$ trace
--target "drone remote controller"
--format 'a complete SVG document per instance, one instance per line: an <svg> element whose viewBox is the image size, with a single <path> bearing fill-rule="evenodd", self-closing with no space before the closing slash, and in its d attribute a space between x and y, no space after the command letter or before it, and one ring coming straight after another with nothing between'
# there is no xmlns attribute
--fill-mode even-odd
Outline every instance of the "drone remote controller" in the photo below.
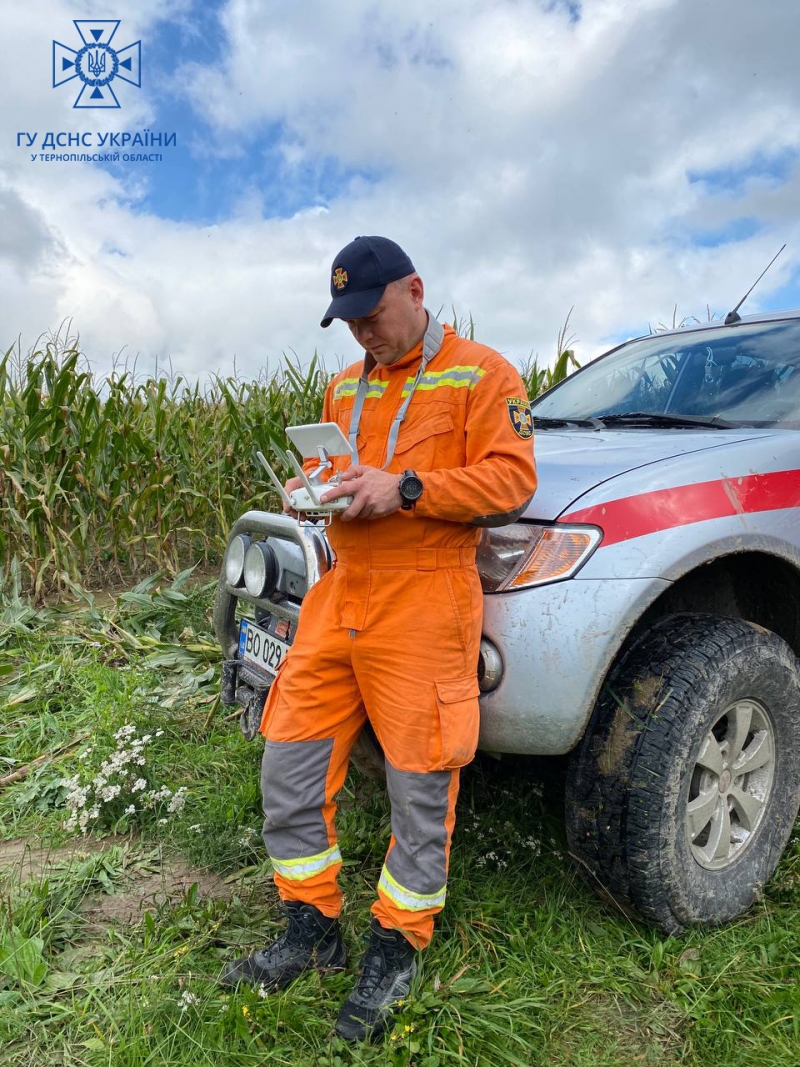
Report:
<svg viewBox="0 0 800 1067"><path fill-rule="evenodd" d="M323 504L313 498L306 487L301 487L288 494L291 507L296 511L312 517L323 517L327 514L344 511L352 502L352 496L343 496ZM335 476L327 482L320 485L319 492L325 492L336 487L341 484L341 476Z"/></svg>
<svg viewBox="0 0 800 1067"><path fill-rule="evenodd" d="M305 518L313 521L321 519L326 525L330 523L333 514L344 511L352 502L353 496L343 496L323 504L320 498L327 491L341 484L341 474L335 475L327 481L322 481L323 474L332 469L331 455L353 455L349 444L336 423L287 427L287 435L299 448L305 459L317 458L320 464L308 476L292 451L287 452L285 458L302 483L300 487L287 494L281 482L260 451L256 453L257 457L286 506Z"/></svg>

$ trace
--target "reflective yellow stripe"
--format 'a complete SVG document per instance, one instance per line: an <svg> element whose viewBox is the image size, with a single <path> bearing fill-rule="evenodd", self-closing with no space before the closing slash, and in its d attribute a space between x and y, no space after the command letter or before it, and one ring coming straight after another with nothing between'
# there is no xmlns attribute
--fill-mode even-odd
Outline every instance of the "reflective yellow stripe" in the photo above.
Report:
<svg viewBox="0 0 800 1067"><path fill-rule="evenodd" d="M452 374L473 374L481 377L486 373L486 369L476 365L454 365L436 371L430 370L426 371L425 377L440 377Z"/></svg>
<svg viewBox="0 0 800 1067"><path fill-rule="evenodd" d="M476 383L473 379L469 378L458 379L450 378L446 378L433 382L421 381L418 387L420 391L430 390L442 387L462 388L464 387L472 389ZM408 389L404 389L404 396Z"/></svg>
<svg viewBox="0 0 800 1067"><path fill-rule="evenodd" d="M473 389L486 373L486 369L477 366L457 365L443 370L426 372L421 379L417 387L418 389L429 391L440 387ZM407 396L414 379L409 377L406 382L402 395Z"/></svg>
<svg viewBox="0 0 800 1067"><path fill-rule="evenodd" d="M486 374L486 369L478 366L466 365L455 365L450 367L435 371L426 371L422 378L423 381L448 378L480 380ZM410 382L413 380L410 376L406 381Z"/></svg>
<svg viewBox="0 0 800 1067"><path fill-rule="evenodd" d="M355 396L357 392L359 379L353 378L341 380L334 388L333 399L338 400L344 397ZM365 398L374 398L382 396L385 390L388 385L388 381L377 380L369 383L368 388L365 394Z"/></svg>
<svg viewBox="0 0 800 1067"><path fill-rule="evenodd" d="M314 856L285 860L279 860L270 856L275 871L290 880L302 880L318 873L337 863L343 862L337 845L323 852Z"/></svg>
<svg viewBox="0 0 800 1067"><path fill-rule="evenodd" d="M357 390L358 379L342 379L335 387L333 395L334 399L338 399L344 396L354 396Z"/></svg>
<svg viewBox="0 0 800 1067"><path fill-rule="evenodd" d="M456 365L439 371L427 371L421 378L417 388L428 391L442 387L451 388L474 388L486 373L486 368L468 365ZM338 400L342 398L357 395L359 378L347 378L339 381L334 388L334 399ZM388 385L388 381L379 379L370 382L365 398L374 398L382 396ZM414 381L414 376L409 376L406 381L401 396L407 396Z"/></svg>
<svg viewBox="0 0 800 1067"><path fill-rule="evenodd" d="M415 911L426 910L435 907L440 907L444 905L446 896L446 885L437 892L429 894L422 894L416 893L400 885L392 876L384 864L379 882L378 888L400 908L404 910Z"/></svg>

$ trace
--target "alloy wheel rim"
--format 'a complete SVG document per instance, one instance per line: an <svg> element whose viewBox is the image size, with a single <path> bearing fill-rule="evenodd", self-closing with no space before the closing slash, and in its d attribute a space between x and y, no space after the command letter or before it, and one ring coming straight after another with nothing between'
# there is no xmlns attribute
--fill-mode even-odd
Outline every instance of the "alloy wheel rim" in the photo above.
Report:
<svg viewBox="0 0 800 1067"><path fill-rule="evenodd" d="M694 859L707 870L721 870L734 863L753 840L764 816L774 780L775 764L774 728L766 708L756 700L744 699L733 703L720 714L703 740L692 772L685 819L687 837Z"/></svg>

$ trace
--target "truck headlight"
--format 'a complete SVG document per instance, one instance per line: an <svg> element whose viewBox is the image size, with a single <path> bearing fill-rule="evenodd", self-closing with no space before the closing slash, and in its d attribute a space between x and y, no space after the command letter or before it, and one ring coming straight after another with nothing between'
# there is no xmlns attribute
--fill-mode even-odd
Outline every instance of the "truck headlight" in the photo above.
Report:
<svg viewBox="0 0 800 1067"><path fill-rule="evenodd" d="M484 593L508 591L565 579L572 577L590 556L602 539L602 532L594 526L578 525L516 523L507 526L485 530L477 552L477 564Z"/></svg>
<svg viewBox="0 0 800 1067"><path fill-rule="evenodd" d="M225 575L227 583L234 587L239 586L243 583L245 558L252 539L247 535L239 535L233 539L227 549L225 561Z"/></svg>
<svg viewBox="0 0 800 1067"><path fill-rule="evenodd" d="M251 544L246 553L244 563L244 579L246 591L253 597L258 598L270 594L274 591L278 578L279 569L275 554L270 545L262 541Z"/></svg>

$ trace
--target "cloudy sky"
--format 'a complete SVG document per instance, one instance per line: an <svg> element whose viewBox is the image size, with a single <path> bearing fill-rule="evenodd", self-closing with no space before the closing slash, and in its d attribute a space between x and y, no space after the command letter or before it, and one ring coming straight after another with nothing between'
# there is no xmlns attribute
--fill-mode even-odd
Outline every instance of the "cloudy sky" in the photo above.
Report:
<svg viewBox="0 0 800 1067"><path fill-rule="evenodd" d="M290 350L305 362L316 348L332 366L357 354L344 325L321 330L333 253L359 233L383 233L404 244L426 282L428 307L474 317L478 336L515 360L553 356L558 329L570 309L580 359L673 316L729 311L784 240L789 246L747 305L746 311L800 306L800 88L796 57L800 12L797 0L388 0L295 0L28 0L0 6L4 61L0 73L0 348L20 338L24 349L68 319L97 368L106 369L120 352L148 369L155 360L185 374L214 370L254 375ZM53 41L76 51L83 46L73 20L120 19L114 49L141 40L141 87L114 80L119 108L75 108L79 79L53 87ZM107 163L40 161L46 133L134 133L146 129L178 135L161 162ZM20 131L39 135L33 149L16 143Z"/></svg>

